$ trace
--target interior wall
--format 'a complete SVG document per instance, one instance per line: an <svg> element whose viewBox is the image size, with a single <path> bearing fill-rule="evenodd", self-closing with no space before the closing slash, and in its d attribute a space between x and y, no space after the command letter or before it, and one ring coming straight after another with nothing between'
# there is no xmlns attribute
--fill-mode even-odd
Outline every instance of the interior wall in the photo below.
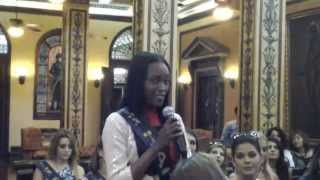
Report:
<svg viewBox="0 0 320 180"><path fill-rule="evenodd" d="M239 18L235 18L226 22L214 22L211 16L206 18L189 24L184 25L179 28L180 32L180 55L190 44L196 37L208 37L222 44L230 50L228 57L225 60L225 69L232 68L239 69L240 55L240 44L239 40L240 36L240 28L239 24L240 22ZM231 120L235 118L234 113L234 107L238 106L239 98L239 80L236 81L236 85L234 89L231 88L228 81L225 79L224 102L224 122ZM191 102L192 95L189 87L185 93L187 94L183 97L188 99L184 101L189 104L184 104L183 107L188 109L185 112L189 113L185 117L187 121L192 119L192 106ZM183 71L188 68L187 64L181 62L181 71ZM195 27L192 29L188 28L190 27Z"/></svg>
<svg viewBox="0 0 320 180"><path fill-rule="evenodd" d="M118 33L118 32L127 27L132 25L131 23L123 22L119 22L100 20L89 20L89 25L88 50L87 48L88 54L88 82L87 109L87 113L85 123L85 145L90 145L97 144L100 139L100 119L101 121L100 110L101 101L100 94L100 88L94 88L94 81L91 77L92 70L101 69L101 66L109 66L108 62L109 60L109 52L112 41Z"/></svg>
<svg viewBox="0 0 320 180"><path fill-rule="evenodd" d="M33 120L33 104L35 68L36 48L38 41L42 35L51 30L58 28L62 28L62 17L58 16L54 16L24 13L19 13L18 16L26 23L33 23L40 24L41 32L34 32L27 29L25 30L25 34L19 38L9 38L12 44L11 55L11 63L10 96L9 131L9 146L20 146L21 142L20 130L25 127L54 128L60 128L60 121L56 120ZM86 110L87 108L85 123L85 145L96 144L99 138L100 112L100 88L94 88L93 81L90 77L94 69L100 69L101 66L108 66L109 48L113 38L121 29L131 25L131 23L110 21L106 20L89 20L87 53L88 63L88 84ZM21 86L18 82L18 77L15 76L16 67L26 67L28 71L25 84ZM6 30L9 26L9 19L15 17L15 13L0 11L0 22Z"/></svg>

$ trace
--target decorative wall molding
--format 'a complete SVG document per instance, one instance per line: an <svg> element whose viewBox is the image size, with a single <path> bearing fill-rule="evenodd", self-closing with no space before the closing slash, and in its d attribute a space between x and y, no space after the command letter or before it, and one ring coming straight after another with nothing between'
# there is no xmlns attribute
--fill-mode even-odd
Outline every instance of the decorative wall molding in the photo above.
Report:
<svg viewBox="0 0 320 180"><path fill-rule="evenodd" d="M148 34L147 39L147 51L154 52L160 54L165 57L166 60L172 65L174 50L175 49L173 45L176 39L176 35L177 15L176 16L177 7L176 9L177 4L176 0L151 0L148 4L148 15L147 30Z"/></svg>
<svg viewBox="0 0 320 180"><path fill-rule="evenodd" d="M254 54L255 46L254 42L255 22L256 0L245 0L241 2L242 9L241 30L241 63L240 88L240 130L245 131L249 130L253 128L253 86L253 80L254 58Z"/></svg>
<svg viewBox="0 0 320 180"><path fill-rule="evenodd" d="M281 43L282 15L281 16L282 8L282 3L279 2L279 0L266 0L261 5L262 9L261 13L261 26L260 31L261 37L260 46L261 51L259 52L260 66L259 79L260 83L259 90L259 118L259 129L266 130L274 126L279 125L280 97L280 89L281 57Z"/></svg>
<svg viewBox="0 0 320 180"><path fill-rule="evenodd" d="M64 25L64 34L63 38L66 62L65 65L65 98L64 117L65 127L71 130L77 139L80 145L84 145L84 133L86 113L86 78L87 70L86 45L85 43L87 39L88 5L71 4L67 4L65 8Z"/></svg>
<svg viewBox="0 0 320 180"><path fill-rule="evenodd" d="M241 65L240 112L240 124L241 130L247 131L253 129L265 131L271 127L280 125L280 111L283 105L281 95L283 96L281 83L281 72L284 61L284 54L282 53L284 50L283 32L284 26L283 26L285 14L285 2L277 0L264 0L260 1L250 0L244 0L242 3L242 14L241 53Z"/></svg>

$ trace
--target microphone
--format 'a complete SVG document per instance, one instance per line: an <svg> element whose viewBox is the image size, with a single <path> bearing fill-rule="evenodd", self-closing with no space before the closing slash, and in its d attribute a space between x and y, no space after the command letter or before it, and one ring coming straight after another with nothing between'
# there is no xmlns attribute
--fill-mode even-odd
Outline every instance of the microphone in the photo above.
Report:
<svg viewBox="0 0 320 180"><path fill-rule="evenodd" d="M182 135L178 137L177 137L176 141L176 145L179 152L185 160L187 157L187 147L185 137L186 136ZM162 113L163 117L167 120L173 119L174 121L178 121L178 119L176 119L175 114L173 107L169 106L167 106L163 108ZM179 123L181 123L180 121ZM182 130L183 132L183 129Z"/></svg>

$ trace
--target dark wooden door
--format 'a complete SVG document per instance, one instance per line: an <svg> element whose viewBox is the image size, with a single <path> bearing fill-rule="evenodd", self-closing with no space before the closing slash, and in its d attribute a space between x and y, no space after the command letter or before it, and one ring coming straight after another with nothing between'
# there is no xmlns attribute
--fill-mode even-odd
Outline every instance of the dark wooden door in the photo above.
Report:
<svg viewBox="0 0 320 180"><path fill-rule="evenodd" d="M197 102L197 119L200 121L197 121L197 127L203 129L212 130L216 121L217 117L216 112L216 106L215 108L216 103L216 99L215 99L217 91L216 80L216 76L208 76L202 75L197 78L197 85L198 83L197 90L197 95L198 99Z"/></svg>
<svg viewBox="0 0 320 180"><path fill-rule="evenodd" d="M220 137L223 125L224 117L223 119L224 107L224 85L219 66L219 59L205 59L207 60L195 61L191 63L191 68L192 76L194 80L193 87L193 127L207 130L212 132L212 138L216 138Z"/></svg>
<svg viewBox="0 0 320 180"><path fill-rule="evenodd" d="M10 85L9 80L10 82L9 69L9 59L8 55L2 55L0 53L0 177L4 178L5 180L7 177L7 172L8 168L7 167L8 147L9 137L9 97L10 99L9 93Z"/></svg>
<svg viewBox="0 0 320 180"><path fill-rule="evenodd" d="M9 60L8 55L6 55L0 54L0 156L2 157L6 157L8 151L8 147L9 121L9 98L10 98L9 94L9 90L10 86L9 81L10 77L9 76Z"/></svg>

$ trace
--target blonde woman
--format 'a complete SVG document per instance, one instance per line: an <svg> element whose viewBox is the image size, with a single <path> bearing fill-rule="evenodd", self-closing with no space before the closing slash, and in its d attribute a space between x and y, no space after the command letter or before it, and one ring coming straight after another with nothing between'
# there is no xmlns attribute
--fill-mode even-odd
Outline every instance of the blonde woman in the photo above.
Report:
<svg viewBox="0 0 320 180"><path fill-rule="evenodd" d="M50 143L48 155L48 160L41 161L36 165L36 169L32 180L51 180L55 179L72 180L78 180L80 179L85 180L84 171L82 167L78 165L78 154L76 142L74 137L68 130L62 129L55 134Z"/></svg>

